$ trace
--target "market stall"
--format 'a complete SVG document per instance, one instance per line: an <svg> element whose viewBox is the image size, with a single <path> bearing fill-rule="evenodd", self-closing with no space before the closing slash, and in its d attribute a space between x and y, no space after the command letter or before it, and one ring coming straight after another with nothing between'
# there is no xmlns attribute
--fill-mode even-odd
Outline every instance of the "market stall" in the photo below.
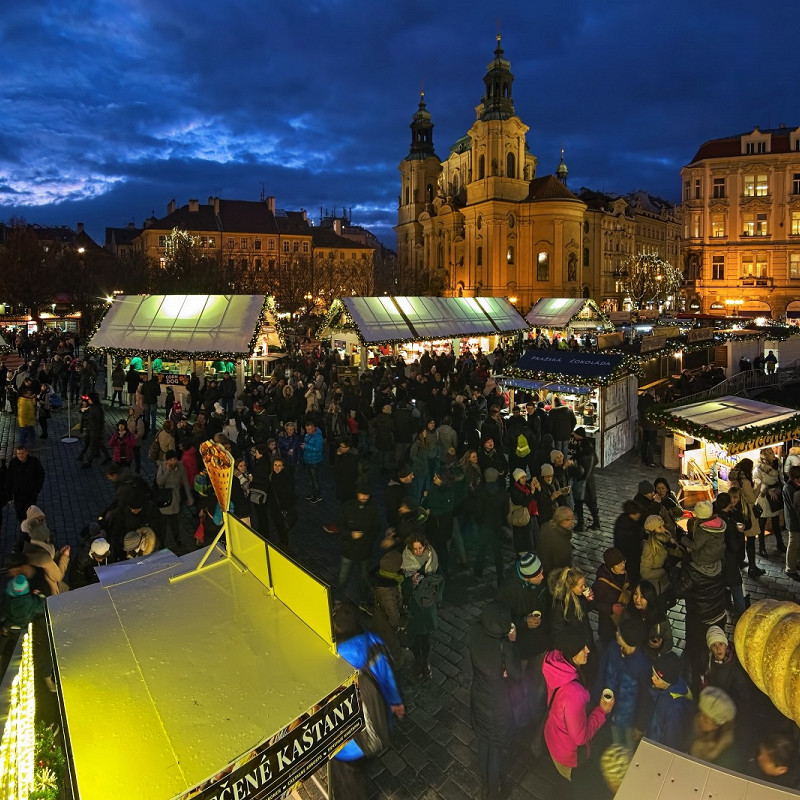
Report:
<svg viewBox="0 0 800 800"><path fill-rule="evenodd" d="M155 372L163 383L173 386L176 395L184 391L192 371L201 377L220 376L226 372L235 373L240 389L247 374L268 374L270 363L282 356L283 340L271 298L263 295L117 295L88 343L88 348L107 356L108 391L111 395L111 374L115 363L122 362L126 370L131 363L141 364L143 373L149 375Z"/></svg>
<svg viewBox="0 0 800 800"><path fill-rule="evenodd" d="M614 325L594 301L588 298L541 298L524 317L531 328L542 333L551 341L556 337L568 339L572 336L578 337L588 334L593 338L601 333L614 331Z"/></svg>
<svg viewBox="0 0 800 800"><path fill-rule="evenodd" d="M225 510L223 530L226 544L220 547L220 536L207 548L179 558L165 550L146 557L98 568L99 583L48 598L47 616L66 747L71 796L84 800L275 799L285 797L295 784L322 764L364 724L354 668L334 653L329 589ZM221 447L205 442L202 452L221 508L229 507L233 460ZM218 468L216 477L209 465L213 461Z"/></svg>
<svg viewBox="0 0 800 800"><path fill-rule="evenodd" d="M426 352L449 352L451 347L457 355L466 351L491 353L502 339L528 329L528 325L507 299L492 297L454 298L450 297L343 297L335 300L317 336L322 340L326 340L346 358L350 364L365 369L383 356L399 353L409 364Z"/></svg>
<svg viewBox="0 0 800 800"><path fill-rule="evenodd" d="M578 425L582 425L594 440L600 467L606 466L632 448L635 443L638 395L633 359L620 353L576 352L530 348L505 375L496 378L498 384L537 400L552 401L557 395L563 404L570 406L575 414Z"/></svg>
<svg viewBox="0 0 800 800"><path fill-rule="evenodd" d="M679 455L681 467L681 482L687 507L711 496L712 491L724 491L729 488L728 475L731 468L741 459L747 457L758 463L760 450L772 446L781 457L784 444L800 434L800 414L797 410L736 396L723 396L691 404L670 407L656 406L649 413L652 420L674 432L673 441Z"/></svg>

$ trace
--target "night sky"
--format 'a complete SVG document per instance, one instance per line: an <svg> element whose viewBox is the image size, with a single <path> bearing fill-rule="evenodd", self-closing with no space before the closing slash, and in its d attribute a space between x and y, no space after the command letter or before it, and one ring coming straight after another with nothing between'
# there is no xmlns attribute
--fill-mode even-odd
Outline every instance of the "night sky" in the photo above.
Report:
<svg viewBox="0 0 800 800"><path fill-rule="evenodd" d="M635 3L564 0L557 2L378 2L374 0L177 2L149 0L36 0L3 5L0 39L0 221L19 215L29 222L75 226L80 220L100 243L105 226L139 225L152 213L163 217L171 197L181 205L194 198L258 199L261 194L275 195L278 208L305 209L317 221L320 208L352 207L353 221L370 228L393 248L399 180L398 163L409 152L409 126L423 84L435 125L434 142L440 159L473 122L499 26L515 78L513 93L517 114L530 126L528 145L539 158L539 176L555 171L563 143L571 189L590 188L621 193L641 189L678 201L681 170L704 140L761 128L799 125L797 51L798 10L794 3L710 2Z"/></svg>

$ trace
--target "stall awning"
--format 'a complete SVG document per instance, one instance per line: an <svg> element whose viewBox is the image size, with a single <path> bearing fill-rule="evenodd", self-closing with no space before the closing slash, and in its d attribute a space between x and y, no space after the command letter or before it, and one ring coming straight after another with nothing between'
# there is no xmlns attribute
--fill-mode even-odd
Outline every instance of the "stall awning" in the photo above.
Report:
<svg viewBox="0 0 800 800"><path fill-rule="evenodd" d="M588 394L592 391L592 387L585 385L575 385L523 379L503 376L496 376L495 380L499 384L511 388L520 389L526 391L537 391L541 389L557 393L582 394Z"/></svg>
<svg viewBox="0 0 800 800"><path fill-rule="evenodd" d="M263 295L119 295L114 299L88 346L112 354L128 354L206 359L219 358L245 358L252 355L265 328L271 329L271 346L278 346L277 323L268 306L268 298Z"/></svg>
<svg viewBox="0 0 800 800"><path fill-rule="evenodd" d="M346 316L345 325L349 323L355 328L361 342L368 345L507 334L525 330L529 327L523 318L505 298L488 297L466 298L436 297L344 297L337 301L319 335L321 339L331 336L343 312Z"/></svg>
<svg viewBox="0 0 800 800"><path fill-rule="evenodd" d="M244 772L260 784L290 775L300 758L292 745L292 727L302 714L316 712L352 680L353 671L302 619L238 561L212 554L213 568L182 580L173 580L196 565L203 550L179 559L166 550L149 557L98 568L99 584L47 598L58 682L80 800L141 800L145 798L234 797L233 788L197 792L196 787L232 772L231 782L250 787ZM302 756L327 759L321 736L300 742ZM344 729L352 716L352 700L339 716L331 712L332 726ZM251 548L266 547L253 533ZM274 752L285 735L286 753ZM275 580L277 568L287 569L277 562L270 574ZM284 796L275 789L269 796Z"/></svg>
<svg viewBox="0 0 800 800"><path fill-rule="evenodd" d="M786 440L800 432L800 413L796 410L737 396L724 396L696 403L654 410L650 415L654 421L660 421L668 428L695 438L723 445L731 453L743 452Z"/></svg>
<svg viewBox="0 0 800 800"><path fill-rule="evenodd" d="M524 317L531 327L561 330L570 327L599 327L610 330L614 327L592 299L585 298L541 298Z"/></svg>
<svg viewBox="0 0 800 800"><path fill-rule="evenodd" d="M624 356L618 353L590 353L530 348L515 364L515 369L530 372L580 377L585 379L594 378L607 378L619 367L623 360Z"/></svg>

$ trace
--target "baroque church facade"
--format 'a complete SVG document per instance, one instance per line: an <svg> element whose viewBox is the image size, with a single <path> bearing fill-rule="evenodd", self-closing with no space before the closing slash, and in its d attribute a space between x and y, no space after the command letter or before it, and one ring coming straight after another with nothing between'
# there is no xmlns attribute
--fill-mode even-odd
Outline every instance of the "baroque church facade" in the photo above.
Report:
<svg viewBox="0 0 800 800"><path fill-rule="evenodd" d="M447 159L441 162L433 147L433 120L422 95L411 125L411 149L400 165L401 181L397 228L399 270L427 281L431 293L452 296L505 296L522 309L544 296L578 297L591 295L588 270L584 276L583 231L586 204L566 187L567 170L562 157L555 175L537 176L538 159L530 150L526 139L529 128L516 114L512 94L513 76L498 36L496 50L484 76L485 92L476 109L476 118L470 130L453 144Z"/></svg>

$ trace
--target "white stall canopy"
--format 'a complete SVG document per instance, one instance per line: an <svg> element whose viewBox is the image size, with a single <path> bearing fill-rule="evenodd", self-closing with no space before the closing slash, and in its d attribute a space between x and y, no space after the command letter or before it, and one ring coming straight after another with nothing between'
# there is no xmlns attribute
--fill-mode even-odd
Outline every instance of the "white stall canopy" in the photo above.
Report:
<svg viewBox="0 0 800 800"><path fill-rule="evenodd" d="M586 298L541 298L524 317L531 327L553 330L574 329L594 329L613 330L614 326L593 300Z"/></svg>

